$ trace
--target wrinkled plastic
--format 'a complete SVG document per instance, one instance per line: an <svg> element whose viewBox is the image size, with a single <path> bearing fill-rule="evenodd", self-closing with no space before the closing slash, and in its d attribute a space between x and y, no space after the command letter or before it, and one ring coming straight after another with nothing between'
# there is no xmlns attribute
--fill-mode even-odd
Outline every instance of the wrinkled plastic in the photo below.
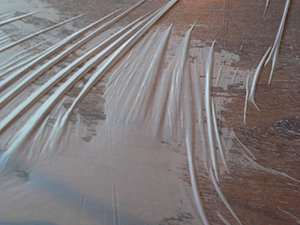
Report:
<svg viewBox="0 0 300 225"><path fill-rule="evenodd" d="M230 176L230 165L228 161L228 153L219 125L223 118L220 114L221 108L217 98L212 95L212 87L222 87L225 91L229 86L243 81L246 93L244 111L244 123L246 124L247 103L250 99L255 106L254 97L260 74L270 55L279 54L271 46L258 64L253 77L249 70L221 64L221 59L229 62L233 54L215 52L216 40L211 45L196 49L191 49L191 36L196 23L187 30L184 36L174 42L172 35L173 24L163 29L154 25L179 1L173 0L155 12L141 17L107 37L96 39L109 27L145 2L140 2L99 27L95 28L103 19L95 22L42 52L28 59L26 55L10 61L1 68L0 99L1 120L0 125L1 142L0 169L0 191L2 198L0 204L0 222L29 221L29 223L48 224L159 224L176 215L187 224L211 224L199 180L205 175L227 213L226 219L223 212L216 210L216 216L225 224L230 224L227 217L239 224L243 222L228 201L222 191L222 176L226 175ZM105 119L90 120L80 113L80 105L87 101L92 90L97 88L105 78ZM97 44L56 72L43 83L35 86L34 82L41 78L57 64L93 39ZM252 152L234 134L232 135L248 154L242 153L245 159L256 168L296 183L300 181L285 173L261 166ZM70 43L93 28L96 30L76 42ZM186 167L184 176L179 166ZM120 11L117 11L104 18L107 19ZM269 3L267 0L265 8L265 13Z"/></svg>

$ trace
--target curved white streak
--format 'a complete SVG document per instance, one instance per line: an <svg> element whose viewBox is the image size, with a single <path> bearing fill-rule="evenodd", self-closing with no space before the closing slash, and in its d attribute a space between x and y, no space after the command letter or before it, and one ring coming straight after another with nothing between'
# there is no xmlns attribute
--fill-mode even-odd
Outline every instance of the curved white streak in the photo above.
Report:
<svg viewBox="0 0 300 225"><path fill-rule="evenodd" d="M195 151L195 125L194 120L196 119L193 115L193 111L192 107L194 104L193 97L193 90L191 80L191 76L189 72L188 76L184 76L182 73L183 78L185 81L185 85L183 85L183 92L185 103L183 109L182 108L185 124L184 123L185 135L185 139L187 150L188 161L191 183L195 200L196 205L200 216L204 225L209 225L209 223L201 198L197 181L197 175L196 171L194 151ZM183 66L183 70L188 66L190 66L187 59L188 53L189 53L188 48L190 40L190 35L192 30L196 24L196 22L186 34L185 41L186 41L185 45L187 45L185 52L185 57ZM183 103L181 106L182 107Z"/></svg>
<svg viewBox="0 0 300 225"><path fill-rule="evenodd" d="M266 3L263 15L265 16L267 9L269 5L269 0L266 0Z"/></svg>
<svg viewBox="0 0 300 225"><path fill-rule="evenodd" d="M217 120L215 110L215 105L213 99L212 102L212 112L214 127L216 138L218 145L219 150L221 155L222 160L226 170L227 170L228 173L230 173L228 168L227 163L225 158L224 153L222 146L221 140L218 129Z"/></svg>
<svg viewBox="0 0 300 225"><path fill-rule="evenodd" d="M279 207L278 208L278 209L285 213L289 215L295 219L296 219L296 221L299 225L300 223L300 219L288 212L284 210Z"/></svg>
<svg viewBox="0 0 300 225"><path fill-rule="evenodd" d="M232 79L231 84L234 84L237 74L239 68L236 68L234 75Z"/></svg>
<svg viewBox="0 0 300 225"><path fill-rule="evenodd" d="M234 136L236 139L245 150L250 154L252 158L256 160L256 158L248 148L239 140L235 134L234 132Z"/></svg>
<svg viewBox="0 0 300 225"><path fill-rule="evenodd" d="M271 49L271 47L268 48L270 49L268 49L263 57L260 62L255 72L254 77L252 83L251 90L249 96L249 100L253 101L252 102L259 111L260 111L256 104L255 103L254 99L254 95L256 88L258 80L260 74L265 61L267 57L268 56Z"/></svg>
<svg viewBox="0 0 300 225"><path fill-rule="evenodd" d="M23 51L16 54L9 58L5 61L1 63L0 62L1 67L3 65L5 65L10 61L18 57L23 54L32 50L48 42L54 38L51 38L43 42L37 44Z"/></svg>
<svg viewBox="0 0 300 225"><path fill-rule="evenodd" d="M287 173L280 172L270 168L267 168L259 164L243 153L243 154L250 162L254 164L260 168L264 170L272 173L278 175L285 177L293 181L300 183L300 180L294 178L286 174Z"/></svg>
<svg viewBox="0 0 300 225"><path fill-rule="evenodd" d="M225 225L232 225L218 212L220 211L217 211L217 215L220 219Z"/></svg>
<svg viewBox="0 0 300 225"><path fill-rule="evenodd" d="M23 66L25 66L29 63L41 56L45 54L45 53L50 51L56 46L52 46L43 51L43 52L33 56L19 63L18 64L11 67L4 72L0 74L0 77L2 77L9 74L11 75L7 76L5 79L1 80L0 85L0 91L5 90L10 84L11 79L14 75L14 73L12 74L10 74L11 72ZM0 104L1 105L1 102ZM1 106L0 107L1 109Z"/></svg>
<svg viewBox="0 0 300 225"><path fill-rule="evenodd" d="M244 112L244 123L246 126L246 117L247 107L249 95L249 76L250 78L249 74L246 79L245 85L246 93L245 97Z"/></svg>
<svg viewBox="0 0 300 225"><path fill-rule="evenodd" d="M21 19L40 12L42 11L36 11L31 13L30 13L17 17L12 18L4 21L0 22L0 26L2 26L15 21L18 20L20 20Z"/></svg>
<svg viewBox="0 0 300 225"><path fill-rule="evenodd" d="M27 52L29 53L26 53L22 56L21 57L14 60L8 63L4 63L6 64L1 67L0 68L0 73L3 71L7 70L8 68L21 61L33 54L32 52Z"/></svg>
<svg viewBox="0 0 300 225"><path fill-rule="evenodd" d="M223 69L223 65L222 64L219 70L219 71L216 82L216 86L218 86L220 81Z"/></svg>
<svg viewBox="0 0 300 225"><path fill-rule="evenodd" d="M214 51L213 53L215 42L216 42L215 40L212 44L206 64L206 75L205 96L206 113L207 123L207 127L209 142L210 152L211 156L212 164L217 181L219 180L218 177L218 169L216 156L215 151L215 145L214 140L212 119L211 110L211 83L213 71L213 65L214 61L213 57Z"/></svg>
<svg viewBox="0 0 300 225"><path fill-rule="evenodd" d="M237 216L226 199L219 186L217 183L215 178L212 172L212 170L210 167L210 175L214 186L219 196L227 208L231 213L232 215L240 225L242 225L242 224Z"/></svg>
<svg viewBox="0 0 300 225"><path fill-rule="evenodd" d="M268 84L270 84L273 74L277 60L279 53L280 46L283 34L285 24L289 8L290 4L290 0L287 0L282 18L278 31L277 35L275 40L270 54L264 65L266 66L272 57L272 68L271 70Z"/></svg>

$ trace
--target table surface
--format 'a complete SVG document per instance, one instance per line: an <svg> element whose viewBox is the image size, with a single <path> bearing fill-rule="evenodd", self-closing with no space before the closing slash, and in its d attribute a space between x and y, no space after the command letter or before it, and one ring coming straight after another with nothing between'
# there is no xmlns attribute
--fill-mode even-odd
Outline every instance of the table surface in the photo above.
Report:
<svg viewBox="0 0 300 225"><path fill-rule="evenodd" d="M185 133L174 140L170 137L171 130L181 133L180 122L176 122L167 133L152 137L158 121L167 119L159 117L159 104L153 108L143 104L153 92L144 85L139 77L147 72L153 59L150 53L159 52L162 36L152 39L151 34L161 35L173 23L167 50L163 52L164 56L163 71L180 68L184 53L183 41L187 31L197 22L190 35L188 59L191 66L190 73L199 75L199 93L204 96L199 97L204 107L205 80L208 56L212 43L216 40L214 48L214 65L211 94L216 107L218 128L230 174L226 170L220 154L216 152L219 169L219 187L242 224L300 224L300 175L299 171L300 161L299 75L300 65L299 22L300 6L297 1L291 0L272 80L268 86L272 62L262 68L255 93L255 101L259 110L249 101L245 125L244 112L247 76L252 77L265 53L274 43L285 7L286 1L271 0L265 11L266 1L257 0L249 1L225 0L179 0L145 35L132 49L132 59L126 54L90 91L77 106L64 133L67 137L51 145L52 139L57 138L52 130L59 115L67 110L94 72L82 78L51 110L46 122L41 122L17 156L18 164L9 172L1 172L0 203L0 224L201 224L193 193L185 143L189 136ZM0 38L10 34L9 40L2 45L19 40L26 36L62 21L86 13L82 18L29 40L1 53L1 62L39 43L44 43L31 52L35 55L111 12L120 9L125 10L139 1L133 0L78 0L12 1L6 2L0 11L1 21L37 10L44 11L0 27ZM53 76L97 44L108 39L115 31L126 26L136 18L156 10L169 1L163 0L147 1L106 31L50 69L0 111L2 120L8 117L10 113L36 90ZM194 143L196 180L206 215L210 224L224 224L219 213L231 224L239 224L216 191L203 159L203 154L210 158L210 152L199 144L202 130L194 129ZM55 88L38 101L23 115L14 121L0 137L0 149L4 154L17 140L14 136L48 98L55 92ZM197 98L191 98L194 102L190 106L186 97L182 102L183 121L186 114L197 110ZM134 74L129 84L121 79L117 81L111 80L115 73ZM153 120L139 120L144 108L155 115ZM196 90L195 85L185 83L180 90ZM1 98L20 81L23 77L1 93ZM3 83L12 72L0 78ZM160 84L156 87L168 86L168 82ZM195 118L192 123L198 126L199 121ZM204 143L210 138L204 134ZM158 130L166 130L163 124ZM205 127L208 119L204 116ZM82 63L75 71L81 69ZM7 12L13 13L4 17ZM135 97L140 94L142 99ZM114 150L111 154L107 149Z"/></svg>

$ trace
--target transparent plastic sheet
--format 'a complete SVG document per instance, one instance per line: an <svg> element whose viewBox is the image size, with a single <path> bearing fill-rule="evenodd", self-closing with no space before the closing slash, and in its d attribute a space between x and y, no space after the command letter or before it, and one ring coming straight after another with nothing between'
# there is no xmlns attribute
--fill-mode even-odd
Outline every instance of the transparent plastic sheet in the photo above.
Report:
<svg viewBox="0 0 300 225"><path fill-rule="evenodd" d="M170 224L174 223L191 224L210 224L199 179L204 173L227 212L225 217L221 211L216 210L216 216L225 224L243 223L223 193L220 177L231 172L227 158L229 154L219 129L222 96L212 96L210 88L221 86L226 90L229 85L242 81L246 92L244 116L244 123L246 119L247 100L254 102L254 94L261 71L269 52L261 60L252 79L250 70L234 67L230 65L239 57L231 53L214 51L215 42L209 47L191 49L190 36L196 23L178 41L171 35L173 24L164 29L159 28L148 30L155 22L154 18L168 8L163 8L150 16L142 17L129 26L114 40L100 43L56 74L58 80L52 83L52 78L30 93L28 98L16 107L9 101L3 103L2 110L7 116L1 117L1 146L0 175L1 183L0 222L4 224L12 224L16 221L32 224ZM79 106L98 83L103 76L108 76L104 94L106 120L88 121L78 110ZM283 177L292 182L300 182L287 174L260 165L253 154L233 133L234 137L252 158L243 153L244 157L254 168ZM22 94L13 96L14 90L1 94L1 99L12 98L23 98ZM187 163L187 181L182 178L182 160ZM74 97L67 94L77 87L81 87ZM82 67L74 72L70 69L83 63ZM171 7L177 1L171 1L167 6ZM28 75L39 73L38 68ZM22 79L18 82L26 84L27 80ZM291 213L282 211L296 219ZM25 84L23 92L28 91ZM203 168L199 176L199 167ZM64 51L66 55L72 52ZM104 44L104 51L100 46ZM222 61L230 63L224 65ZM66 81L60 82L63 77ZM11 90L17 87L12 85Z"/></svg>

